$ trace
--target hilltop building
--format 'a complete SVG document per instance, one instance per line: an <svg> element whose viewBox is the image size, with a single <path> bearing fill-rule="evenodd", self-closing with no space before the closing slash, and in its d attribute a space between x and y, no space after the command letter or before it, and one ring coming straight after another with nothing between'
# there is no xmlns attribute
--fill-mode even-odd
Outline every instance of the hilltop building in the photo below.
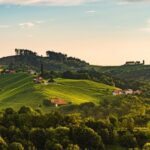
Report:
<svg viewBox="0 0 150 150"><path fill-rule="evenodd" d="M145 65L145 60L142 61L144 62L136 61L128 61L124 64L127 65Z"/></svg>

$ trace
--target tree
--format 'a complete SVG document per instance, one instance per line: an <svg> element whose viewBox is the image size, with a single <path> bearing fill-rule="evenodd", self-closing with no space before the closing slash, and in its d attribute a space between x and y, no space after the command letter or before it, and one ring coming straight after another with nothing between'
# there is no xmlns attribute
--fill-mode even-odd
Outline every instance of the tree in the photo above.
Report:
<svg viewBox="0 0 150 150"><path fill-rule="evenodd" d="M134 127L134 119L132 118L124 118L122 121L122 125L123 127L129 129L127 130L133 131Z"/></svg>
<svg viewBox="0 0 150 150"><path fill-rule="evenodd" d="M52 146L51 149L52 150L63 150L63 146L60 144L54 144L53 148Z"/></svg>
<svg viewBox="0 0 150 150"><path fill-rule="evenodd" d="M35 111L30 107L26 106L22 106L19 110L18 113L21 114L27 114L27 113L31 114Z"/></svg>
<svg viewBox="0 0 150 150"><path fill-rule="evenodd" d="M63 62L67 60L67 55L65 54L59 53L52 51L46 51L46 54L49 59L52 60Z"/></svg>
<svg viewBox="0 0 150 150"><path fill-rule="evenodd" d="M120 138L120 142L121 146L128 148L135 148L137 146L137 142L135 136L132 134L128 132Z"/></svg>
<svg viewBox="0 0 150 150"><path fill-rule="evenodd" d="M110 123L115 127L119 126L118 125L118 121L117 117L113 116L110 116L109 119Z"/></svg>
<svg viewBox="0 0 150 150"><path fill-rule="evenodd" d="M150 137L150 135L147 133L140 131L135 134L138 146L142 149L142 148L145 144L146 143L147 143Z"/></svg>
<svg viewBox="0 0 150 150"><path fill-rule="evenodd" d="M40 129L38 128L36 129L32 129L31 133L30 134L30 139L36 147L38 150L44 149L45 144L46 140L46 133L44 129Z"/></svg>
<svg viewBox="0 0 150 150"><path fill-rule="evenodd" d="M7 144L1 136L0 139L0 150L7 150Z"/></svg>
<svg viewBox="0 0 150 150"><path fill-rule="evenodd" d="M8 150L24 150L24 148L21 143L17 142L14 142L10 144Z"/></svg>
<svg viewBox="0 0 150 150"><path fill-rule="evenodd" d="M91 128L85 127L79 127L75 126L77 127L72 127L71 130L71 138L74 144L78 144L82 149L86 149L87 148L93 150L102 149L100 150L104 149L104 145L102 141L100 136L93 130Z"/></svg>
<svg viewBox="0 0 150 150"><path fill-rule="evenodd" d="M80 150L80 147L77 145L69 144L67 148L65 149L68 150Z"/></svg>
<svg viewBox="0 0 150 150"><path fill-rule="evenodd" d="M145 143L144 147L143 145L143 150L150 150L150 143Z"/></svg>

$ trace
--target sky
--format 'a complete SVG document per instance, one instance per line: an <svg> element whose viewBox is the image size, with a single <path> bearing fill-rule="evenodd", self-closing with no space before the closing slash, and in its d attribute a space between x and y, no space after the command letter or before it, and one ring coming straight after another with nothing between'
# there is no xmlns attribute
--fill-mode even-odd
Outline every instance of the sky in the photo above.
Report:
<svg viewBox="0 0 150 150"><path fill-rule="evenodd" d="M150 64L150 0L0 0L0 57L6 56L14 54L14 49L17 48L29 49L38 52L39 55L45 55L45 51L52 50L68 54L68 56L72 56L80 58L94 65L121 65L128 61L139 61L145 60L147 64Z"/></svg>

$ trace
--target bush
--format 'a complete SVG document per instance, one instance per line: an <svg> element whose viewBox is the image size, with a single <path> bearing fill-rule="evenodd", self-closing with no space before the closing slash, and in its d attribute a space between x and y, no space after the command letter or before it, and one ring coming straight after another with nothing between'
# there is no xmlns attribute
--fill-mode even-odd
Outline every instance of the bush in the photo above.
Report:
<svg viewBox="0 0 150 150"><path fill-rule="evenodd" d="M14 142L10 144L8 150L24 150L24 148L21 143L15 142Z"/></svg>

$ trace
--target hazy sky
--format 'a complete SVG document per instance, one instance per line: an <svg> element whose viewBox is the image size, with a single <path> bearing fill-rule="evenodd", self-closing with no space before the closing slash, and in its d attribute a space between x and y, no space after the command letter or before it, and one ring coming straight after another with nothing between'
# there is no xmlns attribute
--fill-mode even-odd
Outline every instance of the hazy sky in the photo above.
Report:
<svg viewBox="0 0 150 150"><path fill-rule="evenodd" d="M0 57L14 54L14 48L25 48L33 50L44 55L46 50L53 50L66 53L70 56L78 57L87 61L92 64L103 65L119 65L129 60L141 60L145 59L146 63L150 64L150 0L0 0Z"/></svg>

